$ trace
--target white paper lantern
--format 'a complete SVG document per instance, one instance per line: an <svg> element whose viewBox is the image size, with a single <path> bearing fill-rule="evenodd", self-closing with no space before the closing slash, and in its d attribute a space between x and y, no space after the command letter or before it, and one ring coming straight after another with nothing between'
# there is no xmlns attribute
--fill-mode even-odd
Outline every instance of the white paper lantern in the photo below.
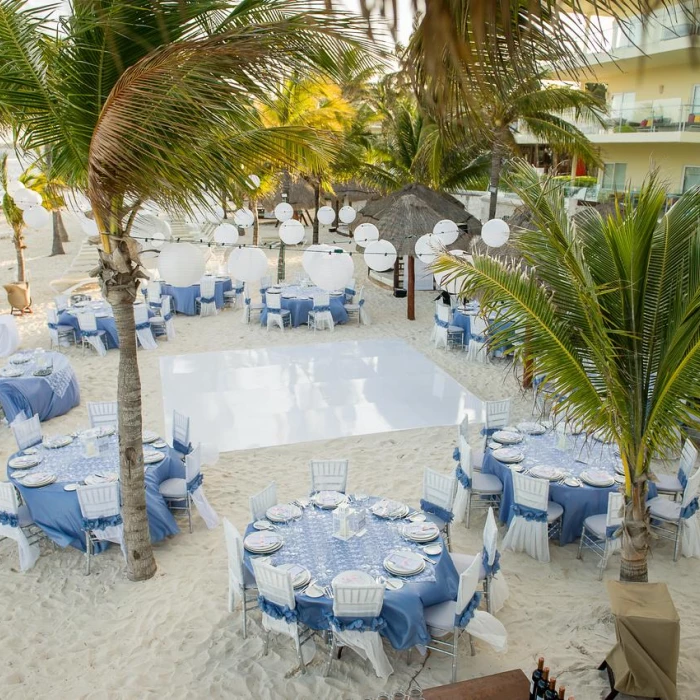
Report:
<svg viewBox="0 0 700 700"><path fill-rule="evenodd" d="M236 225L242 228L248 228L253 226L255 219L254 213L249 209L244 207L239 209L234 212L233 217L234 221Z"/></svg>
<svg viewBox="0 0 700 700"><path fill-rule="evenodd" d="M132 228L131 235L136 239L140 239L145 249L155 248L160 250L168 239L171 237L171 230L169 224L152 213L146 212L142 212L137 215Z"/></svg>
<svg viewBox="0 0 700 700"><path fill-rule="evenodd" d="M422 262L427 265L432 264L438 256L442 244L439 238L432 233L421 236L416 242L415 247L415 251L418 258Z"/></svg>
<svg viewBox="0 0 700 700"><path fill-rule="evenodd" d="M23 209L28 209L28 208L41 205L42 201L41 195L33 190L23 187L17 190L12 196L14 201L18 208Z"/></svg>
<svg viewBox="0 0 700 700"><path fill-rule="evenodd" d="M302 266L309 276L311 276L311 272L315 265L322 264L322 259L328 256L334 248L326 244L314 244L305 249L302 258Z"/></svg>
<svg viewBox="0 0 700 700"><path fill-rule="evenodd" d="M345 206L340 209L338 214L339 220L343 223L348 224L352 223L355 219L357 215L356 211L353 207L349 206Z"/></svg>
<svg viewBox="0 0 700 700"><path fill-rule="evenodd" d="M286 245L296 245L303 241L305 234L304 225L299 221L292 218L281 223L279 230L279 237Z"/></svg>
<svg viewBox="0 0 700 700"><path fill-rule="evenodd" d="M91 236L99 234L98 225L94 219L88 219L86 216L81 222L81 226L83 230L87 235Z"/></svg>
<svg viewBox="0 0 700 700"><path fill-rule="evenodd" d="M329 225L333 223L335 219L335 212L333 208L329 206L323 206L319 208L317 213L317 217L320 223L324 225Z"/></svg>
<svg viewBox="0 0 700 700"><path fill-rule="evenodd" d="M239 238L238 229L233 225L226 223L221 223L214 231L214 239L217 244L230 245L235 245Z"/></svg>
<svg viewBox="0 0 700 700"><path fill-rule="evenodd" d="M481 235L482 239L487 246L492 247L499 247L503 245L508 241L510 233L510 229L507 223L501 219L491 219L484 224L482 228Z"/></svg>
<svg viewBox="0 0 700 700"><path fill-rule="evenodd" d="M51 222L51 216L48 211L41 206L31 206L24 210L23 217L25 224L32 229L40 229L48 226Z"/></svg>
<svg viewBox="0 0 700 700"><path fill-rule="evenodd" d="M151 234L151 239L148 243L149 247L154 248L158 250L162 249L165 244L166 240L170 238L170 228L167 222L161 222L165 230L158 228L153 230ZM166 237L166 229L168 234Z"/></svg>
<svg viewBox="0 0 700 700"><path fill-rule="evenodd" d="M160 254L151 250L148 250L140 253L139 258L142 266L151 272L157 271L157 266L159 255Z"/></svg>
<svg viewBox="0 0 700 700"><path fill-rule="evenodd" d="M391 269L395 264L397 257L397 252L395 247L391 242L384 240L379 240L370 243L366 246L364 256L365 262L370 269L377 271L385 271Z"/></svg>
<svg viewBox="0 0 700 700"><path fill-rule="evenodd" d="M443 245L447 246L455 242L459 236L459 229L456 223L448 219L444 219L436 223L433 229L433 234L439 238Z"/></svg>
<svg viewBox="0 0 700 700"><path fill-rule="evenodd" d="M268 267L268 262L265 253L259 248L242 247L234 249L231 253L228 260L228 270L233 278L245 282L251 282L259 280L266 275Z"/></svg>
<svg viewBox="0 0 700 700"><path fill-rule="evenodd" d="M13 197L22 190L26 189L23 184L19 180L13 179L9 179L8 181L6 190L9 195Z"/></svg>
<svg viewBox="0 0 700 700"><path fill-rule="evenodd" d="M198 283L205 271L205 260L200 250L194 245L190 243L169 243L164 246L159 255L158 268L161 278L171 285L179 287L186 287Z"/></svg>
<svg viewBox="0 0 700 700"><path fill-rule="evenodd" d="M260 177L255 174L251 174L247 179L248 186L252 189L256 189L260 186L261 182Z"/></svg>
<svg viewBox="0 0 700 700"><path fill-rule="evenodd" d="M330 291L344 289L354 276L354 263L351 256L345 251L338 249L333 249L330 254L322 254L318 255L319 260L312 265L309 274L312 281L319 287L325 290Z"/></svg>
<svg viewBox="0 0 700 700"><path fill-rule="evenodd" d="M291 219L293 217L294 211L292 205L285 201L280 203L275 207L274 212L277 219L281 222Z"/></svg>
<svg viewBox="0 0 700 700"><path fill-rule="evenodd" d="M379 240L379 230L373 223L366 222L356 226L353 236L356 245L364 247L369 243Z"/></svg>

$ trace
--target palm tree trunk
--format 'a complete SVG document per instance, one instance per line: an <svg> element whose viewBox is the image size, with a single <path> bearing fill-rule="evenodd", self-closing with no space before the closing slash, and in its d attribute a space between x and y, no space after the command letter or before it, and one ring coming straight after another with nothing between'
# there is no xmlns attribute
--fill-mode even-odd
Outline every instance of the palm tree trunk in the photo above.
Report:
<svg viewBox="0 0 700 700"><path fill-rule="evenodd" d="M492 145L489 186L490 198L489 213L488 220L492 219L496 217L497 204L498 200L498 193L501 169L502 169L502 151L500 142L496 139Z"/></svg>
<svg viewBox="0 0 700 700"><path fill-rule="evenodd" d="M252 243L254 246L258 245L259 237L259 219L257 202L257 198L251 198L250 202L250 206L253 212L254 217L253 226L253 238Z"/></svg>
<svg viewBox="0 0 700 700"><path fill-rule="evenodd" d="M61 235L61 229L65 230L59 209L52 211L52 219L53 235L51 256L60 255L64 255L65 251L63 247L63 241Z"/></svg>
<svg viewBox="0 0 700 700"><path fill-rule="evenodd" d="M279 253L278 256L277 279L278 284L284 281L286 273L286 263L285 258L286 246L284 242L280 241Z"/></svg>
<svg viewBox="0 0 700 700"><path fill-rule="evenodd" d="M648 516L646 510L647 484L646 479L642 479L633 484L630 496L626 498L622 537L620 580L624 582L648 582L648 570L647 561L650 537L649 533Z"/></svg>
<svg viewBox="0 0 700 700"><path fill-rule="evenodd" d="M320 206L320 184L317 180L314 184L314 202L315 212L313 221L312 236L312 244L319 244L319 227L318 210Z"/></svg>
<svg viewBox="0 0 700 700"><path fill-rule="evenodd" d="M26 265L24 253L25 248L23 232L21 226L15 229L13 239L16 251L17 267L17 282L26 282Z"/></svg>
<svg viewBox="0 0 700 700"><path fill-rule="evenodd" d="M407 298L407 316L408 320L415 320L415 274L414 259L413 255L408 255Z"/></svg>

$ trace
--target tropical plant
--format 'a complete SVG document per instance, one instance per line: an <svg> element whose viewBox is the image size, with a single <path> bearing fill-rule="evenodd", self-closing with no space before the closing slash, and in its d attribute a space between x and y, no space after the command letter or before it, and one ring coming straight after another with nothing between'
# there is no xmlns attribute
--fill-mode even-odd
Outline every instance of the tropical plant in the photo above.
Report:
<svg viewBox="0 0 700 700"><path fill-rule="evenodd" d="M522 263L475 255L473 265L449 255L440 256L434 269L458 281L464 297L480 291L482 306L513 325L493 336L494 345L514 345L519 359L533 362L535 371L553 384L560 400L556 414L581 425L589 432L599 431L618 446L625 471L625 499L620 578L625 581L646 581L650 534L646 503L653 456L677 445L680 426L700 427L696 412L700 388L700 187L687 192L664 214L666 194L653 173L635 199L605 218L592 208L585 209L569 220L559 186L551 181L541 182L535 171L521 161L515 167L510 184L533 214L528 230L521 231L513 242L525 258Z"/></svg>
<svg viewBox="0 0 700 700"><path fill-rule="evenodd" d="M62 244L67 241L68 237L62 217L62 209L67 205L62 193L66 183L56 179L52 180L43 172L34 167L25 172L20 178L25 187L34 190L42 196L42 206L52 214L52 256L66 254Z"/></svg>
<svg viewBox="0 0 700 700"><path fill-rule="evenodd" d="M0 164L0 182L3 191L2 204L3 213L7 222L13 230L13 243L15 248L17 264L17 282L26 282L26 266L24 254L26 247L24 239L24 233L25 225L23 217L23 211L18 207L8 189L8 177L7 162L8 158L7 154L3 154Z"/></svg>
<svg viewBox="0 0 700 700"><path fill-rule="evenodd" d="M141 390L136 350L133 307L140 281L145 275L139 263L139 243L129 236L131 224L143 201L152 200L165 209L189 210L196 205L208 206L208 194L225 192L232 178L242 181L261 164L272 163L279 169L301 161L310 172L327 158L333 144L315 130L305 126L264 128L253 115L252 100L263 104L276 98L275 88L292 72L302 75L323 68L331 71L339 50L362 40L356 23L345 14L328 15L322 3L279 0L243 0L235 5L217 0L195 0L185 3L148 0L99 0L73 2L71 16L62 20L59 31L50 22L48 9L31 9L26 0L0 0L0 119L12 126L20 147L27 152L51 152L50 176L87 191L101 237L99 277L105 296L113 308L120 341L118 382L120 475L128 575L132 579L150 578L156 569L149 536L143 475Z"/></svg>

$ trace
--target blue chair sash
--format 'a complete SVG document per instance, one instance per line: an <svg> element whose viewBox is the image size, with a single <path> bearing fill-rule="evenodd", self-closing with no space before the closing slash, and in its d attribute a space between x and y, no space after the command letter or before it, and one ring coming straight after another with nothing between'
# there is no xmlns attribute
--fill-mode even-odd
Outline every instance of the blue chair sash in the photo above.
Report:
<svg viewBox="0 0 700 700"><path fill-rule="evenodd" d="M186 446L178 440L174 438L173 443L173 448L178 452L185 455L189 454L192 450L192 446L191 443Z"/></svg>
<svg viewBox="0 0 700 700"><path fill-rule="evenodd" d="M358 303L358 306L361 307L365 304L365 299L361 299Z"/></svg>
<svg viewBox="0 0 700 700"><path fill-rule="evenodd" d="M19 518L17 514L11 513L4 511L0 511L0 525L4 525L15 528L19 526Z"/></svg>
<svg viewBox="0 0 700 700"><path fill-rule="evenodd" d="M687 519L691 517L698 511L699 507L698 497L696 497L691 501L686 506L681 509L680 514L680 518Z"/></svg>
<svg viewBox="0 0 700 700"><path fill-rule="evenodd" d="M475 592L472 598L463 611L459 614L455 615L455 627L462 629L466 627L473 618L476 610L480 604L482 595L481 592Z"/></svg>
<svg viewBox="0 0 700 700"><path fill-rule="evenodd" d="M82 328L80 332L82 337L91 337L98 336L100 332L99 330L82 330Z"/></svg>
<svg viewBox="0 0 700 700"><path fill-rule="evenodd" d="M315 312L326 312L331 310L331 308L328 304L328 306L314 306L312 310Z"/></svg>
<svg viewBox="0 0 700 700"><path fill-rule="evenodd" d="M123 521L121 514L114 514L116 515L94 518L83 518L82 523L83 530L103 530L108 527L121 525Z"/></svg>
<svg viewBox="0 0 700 700"><path fill-rule="evenodd" d="M431 513L447 523L451 523L454 517L454 514L438 505L425 500L421 498L420 504L421 510L427 513Z"/></svg>
<svg viewBox="0 0 700 700"><path fill-rule="evenodd" d="M346 630L363 632L368 631L379 631L386 626L386 622L383 617L353 619L344 617L340 618L336 617L330 612L325 612L324 617L328 620L330 627L340 631L346 631Z"/></svg>
<svg viewBox="0 0 700 700"><path fill-rule="evenodd" d="M345 295L350 297L354 297L356 293L354 289L346 288L344 290Z"/></svg>
<svg viewBox="0 0 700 700"><path fill-rule="evenodd" d="M187 490L190 494L194 492L203 484L203 475L200 471L190 482L187 483Z"/></svg>
<svg viewBox="0 0 700 700"><path fill-rule="evenodd" d="M491 429L482 428L480 432L481 435L490 437L491 436L496 432L500 430L502 430L502 428L489 428Z"/></svg>
<svg viewBox="0 0 700 700"><path fill-rule="evenodd" d="M201 297L200 299L200 303L207 303L207 304L211 303L215 303L217 297L213 296L211 297Z"/></svg>
<svg viewBox="0 0 700 700"><path fill-rule="evenodd" d="M520 504L514 503L511 507L511 513L516 516L522 517L526 520L547 523L547 511L528 507Z"/></svg>
<svg viewBox="0 0 700 700"><path fill-rule="evenodd" d="M265 294L266 294L268 288L260 288L260 290L259 291L263 299L265 298Z"/></svg>
<svg viewBox="0 0 700 700"><path fill-rule="evenodd" d="M138 324L135 325L135 330L144 330L148 328L150 328L150 322L146 321L146 322Z"/></svg>
<svg viewBox="0 0 700 700"><path fill-rule="evenodd" d="M450 324L448 323L450 322L442 321L436 314L434 317L434 321L436 325L442 328L448 328Z"/></svg>
<svg viewBox="0 0 700 700"><path fill-rule="evenodd" d="M455 447L453 451L452 457L455 461L459 463L461 460L461 455L459 447Z"/></svg>
<svg viewBox="0 0 700 700"><path fill-rule="evenodd" d="M244 301L245 305L251 305L251 298L245 298Z"/></svg>
<svg viewBox="0 0 700 700"><path fill-rule="evenodd" d="M283 620L289 623L295 623L298 619L298 613L296 609L292 609L287 606L279 605L267 600L262 596L258 596L258 604L262 612L276 619Z"/></svg>
<svg viewBox="0 0 700 700"><path fill-rule="evenodd" d="M460 465L457 465L455 473L457 478L461 485L466 489L471 488L471 481L468 475L464 471Z"/></svg>
<svg viewBox="0 0 700 700"><path fill-rule="evenodd" d="M49 329L54 330L58 330L58 325L60 324L48 322L50 323L47 324Z"/></svg>
<svg viewBox="0 0 700 700"><path fill-rule="evenodd" d="M169 313L164 315L163 318L165 322L170 321L173 317L173 313L171 312Z"/></svg>
<svg viewBox="0 0 700 700"><path fill-rule="evenodd" d="M267 311L269 315L270 314L281 315L283 309L279 308L273 308L267 307Z"/></svg>
<svg viewBox="0 0 700 700"><path fill-rule="evenodd" d="M482 547L482 564L485 571L487 577L496 575L501 568L500 563L500 552L496 551L494 559L493 564L489 564L489 555L486 547Z"/></svg>
<svg viewBox="0 0 700 700"><path fill-rule="evenodd" d="M687 484L688 478L685 472L681 469L679 469L677 475L678 480L683 488L684 489L686 488Z"/></svg>
<svg viewBox="0 0 700 700"><path fill-rule="evenodd" d="M480 343L484 343L488 340L486 336L478 335L471 334L469 339Z"/></svg>
<svg viewBox="0 0 700 700"><path fill-rule="evenodd" d="M606 526L606 539L613 539L621 536L621 525Z"/></svg>
<svg viewBox="0 0 700 700"><path fill-rule="evenodd" d="M234 290L236 294L239 294L243 293L244 289L244 286L238 286L234 288Z"/></svg>
<svg viewBox="0 0 700 700"><path fill-rule="evenodd" d="M162 307L162 302L158 301L159 302L153 301L148 301L149 306L153 308L157 309Z"/></svg>

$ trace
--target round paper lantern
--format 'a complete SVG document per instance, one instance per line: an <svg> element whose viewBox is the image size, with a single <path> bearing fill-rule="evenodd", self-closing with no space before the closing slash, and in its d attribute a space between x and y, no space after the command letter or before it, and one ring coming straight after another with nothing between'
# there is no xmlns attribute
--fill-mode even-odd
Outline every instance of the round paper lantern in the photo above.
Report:
<svg viewBox="0 0 700 700"><path fill-rule="evenodd" d="M149 247L159 250L165 245L166 239L166 235L165 231L160 228L156 228L150 233L151 239L148 243ZM167 238L171 237L170 236L170 228L167 222L161 222L167 229L168 234Z"/></svg>
<svg viewBox="0 0 700 700"><path fill-rule="evenodd" d="M397 252L395 247L391 242L384 240L372 241L366 246L364 256L365 262L370 269L377 271L385 271L391 269L395 264L397 257Z"/></svg>
<svg viewBox="0 0 700 700"><path fill-rule="evenodd" d="M443 245L449 245L455 242L459 235L459 229L456 223L448 219L444 219L436 223L433 229L433 234L439 238Z"/></svg>
<svg viewBox="0 0 700 700"><path fill-rule="evenodd" d="M318 255L319 260L312 265L309 275L314 284L323 289L329 291L344 289L353 277L354 273L354 263L351 256L345 251L338 249L334 249L328 254L322 254Z"/></svg>
<svg viewBox="0 0 700 700"><path fill-rule="evenodd" d="M343 223L348 224L352 223L355 219L357 215L356 211L353 207L349 206L345 206L340 209L338 214L339 220Z"/></svg>
<svg viewBox="0 0 700 700"><path fill-rule="evenodd" d="M17 190L12 196L15 203L20 209L27 209L34 206L40 206L42 202L41 195L33 190L23 187Z"/></svg>
<svg viewBox="0 0 700 700"><path fill-rule="evenodd" d="M226 245L235 245L239 238L238 229L233 225L226 223L221 223L214 231L214 239L216 243Z"/></svg>
<svg viewBox="0 0 700 700"><path fill-rule="evenodd" d="M317 213L317 217L320 223L324 225L329 225L333 223L335 219L335 212L333 208L329 206L323 206L319 208Z"/></svg>
<svg viewBox="0 0 700 700"><path fill-rule="evenodd" d="M20 190L26 189L23 184L19 180L13 179L9 179L7 185L6 189L7 193L14 197Z"/></svg>
<svg viewBox="0 0 700 700"><path fill-rule="evenodd" d="M194 245L190 243L168 243L161 250L158 261L158 270L162 279L173 286L186 287L198 283L205 271L205 262L201 251Z"/></svg>
<svg viewBox="0 0 700 700"><path fill-rule="evenodd" d="M322 263L322 259L328 256L332 252L333 248L326 244L314 244L306 248L302 256L302 267L311 277L311 272L315 265Z"/></svg>
<svg viewBox="0 0 700 700"><path fill-rule="evenodd" d="M41 206L31 206L24 210L23 215L24 221L28 227L35 229L40 229L48 226L51 221L51 216L48 211Z"/></svg>
<svg viewBox="0 0 700 700"><path fill-rule="evenodd" d="M248 228L254 225L255 218L254 213L249 209L244 207L239 209L234 212L233 217L234 221L236 225L242 228Z"/></svg>
<svg viewBox="0 0 700 700"><path fill-rule="evenodd" d="M379 240L379 231L375 224L367 222L361 224L356 227L353 236L355 243L359 246L363 247L370 243Z"/></svg>
<svg viewBox="0 0 700 700"><path fill-rule="evenodd" d="M427 265L432 264L436 259L440 249L441 243L439 238L433 234L425 234L416 241L415 247L415 251L418 258L422 262Z"/></svg>
<svg viewBox="0 0 700 700"><path fill-rule="evenodd" d="M507 223L501 219L491 219L484 224L482 228L481 235L482 239L487 246L492 247L499 247L503 245L508 241L510 233L510 229Z"/></svg>
<svg viewBox="0 0 700 700"><path fill-rule="evenodd" d="M285 201L280 203L275 207L274 212L277 219L281 222L291 219L293 217L294 211L292 205Z"/></svg>
<svg viewBox="0 0 700 700"><path fill-rule="evenodd" d="M292 218L281 223L279 230L279 237L286 245L295 245L303 241L305 234L305 230L303 224L299 221Z"/></svg>
<svg viewBox="0 0 700 700"><path fill-rule="evenodd" d="M233 278L245 282L251 282L259 280L266 274L268 267L267 257L263 251L258 248L244 247L234 249L231 253L228 260L228 269Z"/></svg>
<svg viewBox="0 0 700 700"><path fill-rule="evenodd" d="M261 181L260 177L255 174L251 174L247 179L248 184L251 188L252 189L256 189L260 186L261 182Z"/></svg>
<svg viewBox="0 0 700 700"><path fill-rule="evenodd" d="M81 222L81 226L84 232L89 236L96 235L99 233L97 224L95 220L85 217Z"/></svg>
<svg viewBox="0 0 700 700"><path fill-rule="evenodd" d="M139 259L142 266L150 271L157 271L157 266L159 255L160 254L151 250L147 250L139 254Z"/></svg>
<svg viewBox="0 0 700 700"><path fill-rule="evenodd" d="M136 239L141 239L144 248L148 249L155 248L159 250L163 247L167 239L171 238L171 230L169 224L152 213L147 212L143 212L138 214L134 221L131 234Z"/></svg>

